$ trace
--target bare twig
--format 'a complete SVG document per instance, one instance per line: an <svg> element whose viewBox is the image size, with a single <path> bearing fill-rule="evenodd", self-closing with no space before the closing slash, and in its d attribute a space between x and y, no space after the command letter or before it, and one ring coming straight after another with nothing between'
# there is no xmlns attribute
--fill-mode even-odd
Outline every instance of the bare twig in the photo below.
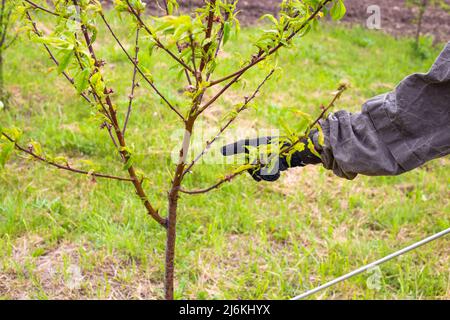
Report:
<svg viewBox="0 0 450 320"><path fill-rule="evenodd" d="M140 29L138 24L136 32L135 47L135 58L134 56L135 64L133 70L133 72L131 90L129 97L129 102L127 112L122 131L122 134L125 136L126 131L128 122L129 120L132 109L133 100L134 100L135 89L137 85L136 81L137 71L138 60L139 48L139 31Z"/></svg>
<svg viewBox="0 0 450 320"><path fill-rule="evenodd" d="M108 123L106 122L102 125L105 126L112 141L116 148L117 150L119 147L116 141L115 136L114 138L111 128L113 127Z"/></svg>
<svg viewBox="0 0 450 320"><path fill-rule="evenodd" d="M187 190L182 188L181 187L179 191L186 194L193 195L205 194L215 189L217 189L224 184L224 183L229 182L238 176L245 172L246 171L241 171L243 172L239 172L231 174L220 180L216 183L210 187L204 189L192 190Z"/></svg>
<svg viewBox="0 0 450 320"><path fill-rule="evenodd" d="M10 41L8 42L7 43L3 45L4 50L8 49L18 38L19 37L19 33L17 32L12 39L8 40Z"/></svg>
<svg viewBox="0 0 450 320"><path fill-rule="evenodd" d="M324 116L331 108L333 108L337 100L341 97L344 92L344 91L348 89L348 86L345 84L341 84L338 88L333 98L330 102L327 107L325 107L321 113L309 127L309 130L311 130Z"/></svg>
<svg viewBox="0 0 450 320"><path fill-rule="evenodd" d="M60 17L64 17L59 14L46 8L41 6L37 4L32 1L28 0L22 0L24 1L32 6L36 9L38 9L54 16Z"/></svg>
<svg viewBox="0 0 450 320"><path fill-rule="evenodd" d="M199 115L201 114L209 107L221 97L228 89L238 81L243 74L242 72L241 74L239 74L231 81L225 86L213 97L200 108L197 113Z"/></svg>
<svg viewBox="0 0 450 320"><path fill-rule="evenodd" d="M192 33L189 36L190 41L191 53L191 62L194 69L194 71L197 87L198 87L200 79L200 76L197 71L196 61L195 48L195 42Z"/></svg>
<svg viewBox="0 0 450 320"><path fill-rule="evenodd" d="M13 139L8 135L3 132L1 134L8 140L13 143L16 149L21 151L31 156L35 159L54 167L74 173L91 176L101 178L105 178L114 180L123 181L133 182L133 179L104 174L81 170L73 168L68 165L62 165L47 159L33 152L31 148L26 148L20 145Z"/></svg>
<svg viewBox="0 0 450 320"><path fill-rule="evenodd" d="M167 104L169 108L177 114L177 116L185 122L186 120L179 110L177 110L159 90L143 71L135 60L128 52L125 48L112 29L110 25L103 14L100 15L107 28L119 46L125 54L130 62L133 64L137 71L150 86L159 97Z"/></svg>
<svg viewBox="0 0 450 320"><path fill-rule="evenodd" d="M169 10L168 5L166 0L163 0L164 5L164 9L166 13L166 15L169 15ZM156 1L156 2L159 8L160 7L162 9L158 1Z"/></svg>
<svg viewBox="0 0 450 320"><path fill-rule="evenodd" d="M176 61L181 65L187 70L193 74L194 74L194 72L182 59L178 57L163 44L162 43L154 34L145 23L142 19L138 12L133 8L129 1L130 0L126 0L129 10L137 20L143 27L146 32L152 37L155 42L157 46L167 53Z"/></svg>

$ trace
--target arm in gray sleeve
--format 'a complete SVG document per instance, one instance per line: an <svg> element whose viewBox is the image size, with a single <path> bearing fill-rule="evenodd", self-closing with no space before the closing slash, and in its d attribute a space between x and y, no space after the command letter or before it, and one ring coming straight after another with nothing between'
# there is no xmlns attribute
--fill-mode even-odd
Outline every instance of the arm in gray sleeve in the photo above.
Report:
<svg viewBox="0 0 450 320"><path fill-rule="evenodd" d="M404 79L393 92L375 97L364 104L362 112L353 114L346 111L339 111L331 115L320 123L324 132L325 142L321 150L322 160L326 168L332 170L336 175L349 179L353 179L359 174L372 176L389 175L398 175L418 167L430 160L450 154L450 41L427 74L414 74Z"/></svg>

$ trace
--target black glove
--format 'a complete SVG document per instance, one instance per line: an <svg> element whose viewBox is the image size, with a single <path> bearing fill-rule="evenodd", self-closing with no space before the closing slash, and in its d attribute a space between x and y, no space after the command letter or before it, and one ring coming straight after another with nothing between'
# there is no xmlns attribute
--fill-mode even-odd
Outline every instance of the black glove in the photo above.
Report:
<svg viewBox="0 0 450 320"><path fill-rule="evenodd" d="M258 182L262 180L272 182L278 180L281 172L293 167L302 167L311 164L316 164L321 163L321 159L309 149L308 145L314 145L311 140L318 131L312 131L308 138L302 139L298 144L304 144L305 148L301 151L297 151L293 153L289 163L285 155L281 155L272 160L270 166L261 165L260 168L247 170L256 182ZM261 137L254 139L245 139L223 147L222 152L223 156L227 156L245 153L248 157L249 153L249 146L256 148L262 145L269 145L276 141L277 144L280 138L276 137ZM280 149L281 150L286 149L292 145L286 142L285 141Z"/></svg>

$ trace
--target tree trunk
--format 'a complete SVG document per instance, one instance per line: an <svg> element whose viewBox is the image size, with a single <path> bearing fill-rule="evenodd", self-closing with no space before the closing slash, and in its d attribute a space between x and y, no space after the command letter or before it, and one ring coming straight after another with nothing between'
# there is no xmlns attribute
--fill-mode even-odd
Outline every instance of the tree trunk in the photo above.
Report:
<svg viewBox="0 0 450 320"><path fill-rule="evenodd" d="M165 272L165 300L174 300L174 273L175 269L174 262L175 256L176 234L177 207L178 205L178 191L172 190L169 195L169 206L168 221L167 236L166 249Z"/></svg>
<svg viewBox="0 0 450 320"><path fill-rule="evenodd" d="M179 160L172 183L172 187L169 193L168 200L169 204L168 207L167 230L166 255L165 262L165 300L174 300L174 277L175 267L174 262L175 258L176 236L177 210L178 206L179 192L182 180L183 180L183 174L190 143L192 132L195 120L195 118L189 118L186 124L185 132L183 140L183 144L179 156Z"/></svg>

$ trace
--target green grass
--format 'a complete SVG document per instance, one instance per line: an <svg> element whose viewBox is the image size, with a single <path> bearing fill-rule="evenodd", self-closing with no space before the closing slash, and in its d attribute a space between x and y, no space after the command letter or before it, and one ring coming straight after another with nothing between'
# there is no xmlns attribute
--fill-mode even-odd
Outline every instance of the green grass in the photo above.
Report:
<svg viewBox="0 0 450 320"><path fill-rule="evenodd" d="M450 182L449 159L434 160L422 168L398 177L359 177L353 181L345 181L318 167L291 170L275 184L255 183L246 175L208 195L193 197L182 196L180 207L176 259L177 297L200 299L284 299L305 291L450 226L449 186ZM158 225L147 217L131 186L120 182L99 180L95 184L85 177L70 175L15 156L0 175L0 298L161 298L165 234ZM327 24L298 43L297 47L280 55L279 65L285 67L282 76L269 82L257 100L258 108L245 113L232 129L274 128L282 121L294 125L298 121L288 109L293 107L316 114L321 103L326 103L341 79L348 79L353 85L339 103L339 107L357 112L366 99L390 90L405 76L414 72L426 72L441 48L427 48L425 58L412 52L410 39L397 40L381 33ZM14 101L13 108L1 115L1 126L16 126L24 131L23 142L32 138L40 142L50 154L66 154L81 167L80 159L92 159L103 171L124 175L106 132L92 123L89 108L63 79L56 75L42 47L22 38L7 54L6 79ZM450 298L449 241L447 237L381 266L382 280L379 290L370 289L367 284L370 273L363 274L318 294L313 298L396 299ZM174 165L170 160L170 152L178 147L178 140L170 138L179 125L177 119L142 83L128 130L128 141L133 142L139 168L147 172L151 180L146 186L152 201L165 213L166 195ZM111 40L99 36L98 55L107 61L107 78L115 89L115 100L121 113L126 109L131 72L128 62ZM154 78L168 97L182 106L185 101L177 92L181 85L167 57L150 60L143 45L141 60L153 73ZM204 124L211 128L218 128L224 112L247 96L264 76L257 70L248 73L244 86L237 86L208 113ZM239 66L239 55L246 58L251 51L250 40L258 31L257 27L244 29L240 37L227 44L218 73L225 74ZM186 182L187 187L208 186L227 171L222 165L201 164ZM70 287L78 272L83 276L80 286ZM132 35L121 30L122 37L132 40Z"/></svg>

